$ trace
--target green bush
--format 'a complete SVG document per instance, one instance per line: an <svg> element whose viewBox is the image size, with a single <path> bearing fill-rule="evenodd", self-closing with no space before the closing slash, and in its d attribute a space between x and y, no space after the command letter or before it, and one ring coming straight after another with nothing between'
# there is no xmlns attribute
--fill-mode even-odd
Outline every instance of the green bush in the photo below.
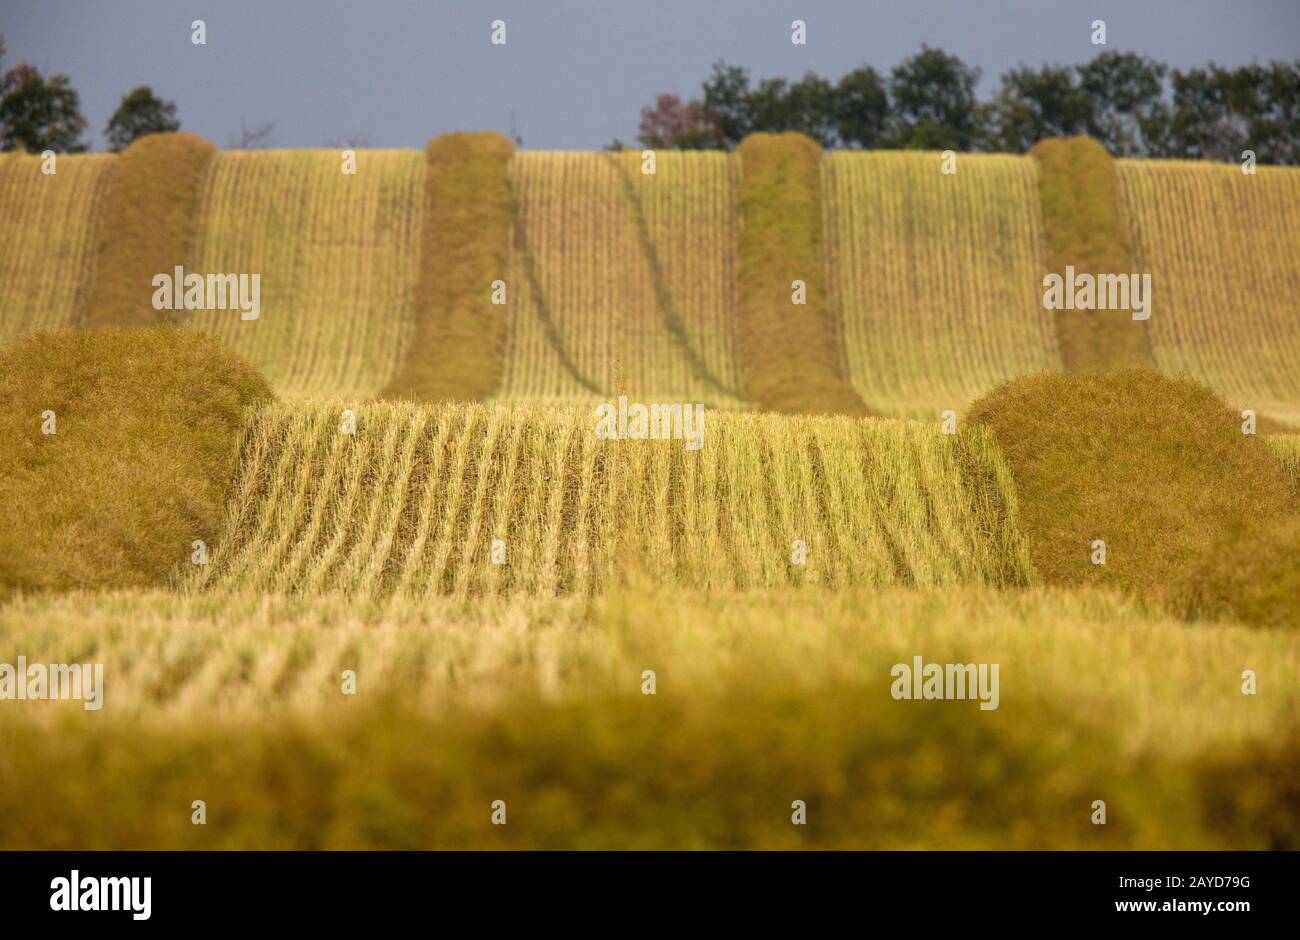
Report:
<svg viewBox="0 0 1300 940"><path fill-rule="evenodd" d="M150 326L167 320L169 315L152 308L153 278L186 263L196 233L200 184L216 148L201 138L186 132L147 135L135 141L121 154L109 180L100 225L96 266L87 311L87 325L94 327L115 326Z"/></svg>
<svg viewBox="0 0 1300 940"><path fill-rule="evenodd" d="M825 300L820 199L820 146L802 134L790 132L778 134L758 133L747 136L737 148L743 165L740 195L739 278L740 306L736 348L747 395L764 410L792 413L867 415L866 405L841 374L830 311ZM792 281L806 282L806 306L792 304Z"/></svg>
<svg viewBox="0 0 1300 940"><path fill-rule="evenodd" d="M0 415L7 433L0 437L0 500L10 516L0 531L0 594L21 590L140 586L158 582L179 563L189 561L192 541L202 538L210 547L219 536L245 408L271 396L264 379L215 340L195 331L163 326L147 329L67 330L32 334L0 353Z"/></svg>
<svg viewBox="0 0 1300 940"><path fill-rule="evenodd" d="M508 169L514 149L510 141L495 132L446 134L432 140L427 147L426 215L423 229L420 272L416 290L414 333L397 375L380 397L427 401L475 401L489 398L498 388L504 368L508 307L491 304L492 281L505 280L514 214Z"/></svg>
<svg viewBox="0 0 1300 940"><path fill-rule="evenodd" d="M969 420L988 426L1007 458L1017 490L1020 516L1035 568L1048 584L1113 587L1178 606L1184 613L1196 610L1191 595L1197 571L1235 565L1240 583L1262 585L1278 577L1282 536L1268 533L1292 517L1289 484L1280 465L1260 438L1241 434L1239 416L1216 393L1194 382L1142 370L1100 374L1038 375L1018 379L996 389L973 406ZM1222 593L1198 606L1244 618L1257 604L1268 606L1281 599L1273 589L1260 586L1256 592ZM1093 565L1091 544L1098 538L1106 543L1105 565ZM1260 546L1230 558L1222 554L1235 544Z"/></svg>

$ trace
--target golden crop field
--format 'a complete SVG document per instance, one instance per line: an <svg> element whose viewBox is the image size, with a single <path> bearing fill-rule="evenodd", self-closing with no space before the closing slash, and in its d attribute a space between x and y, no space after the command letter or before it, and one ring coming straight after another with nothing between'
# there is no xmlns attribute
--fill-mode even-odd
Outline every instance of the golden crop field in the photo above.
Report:
<svg viewBox="0 0 1300 940"><path fill-rule="evenodd" d="M973 587L685 592L660 588L612 592L597 600L403 598L369 602L338 595L298 598L252 593L119 592L24 598L0 609L0 643L42 661L104 663L103 710L87 713L78 702L9 704L23 715L0 726L0 846L7 848L484 848L1263 848L1285 844L1299 833L1286 791L1299 740L1300 650L1295 632L1250 630L1230 623L1197 627L1146 613L1114 594ZM981 711L977 702L897 702L886 693L891 667L919 651L932 661L986 659L1002 667L997 710ZM1240 695L1238 663L1257 668L1270 694ZM484 794L510 802L510 826L489 825ZM1102 793L1110 806L1111 824L1093 827L1085 810ZM197 794L207 801L210 825L190 826L188 807ZM808 801L809 826L789 825L791 796ZM108 808L102 800L104 778L122 795ZM344 670L354 673L357 695L343 695ZM656 695L642 694L646 669L655 672Z"/></svg>
<svg viewBox="0 0 1300 940"><path fill-rule="evenodd" d="M936 425L707 412L702 449L690 451L682 440L614 441L597 439L592 411L538 406L479 405L431 407L379 404L362 407L319 404L266 407L257 415L243 442L244 463L231 500L226 539L190 587L243 587L285 592L476 596L482 594L586 595L628 579L668 580L698 588L867 585L1024 584L1032 581L1005 466L986 434L976 428L959 438L942 435ZM357 434L339 433L342 408L357 407ZM505 564L491 563L492 541L504 542ZM803 564L793 563L797 540L803 542Z"/></svg>
<svg viewBox="0 0 1300 940"><path fill-rule="evenodd" d="M737 153L660 152L649 176L638 153L524 152L496 133L444 135L422 151L359 150L356 176L341 174L338 150L218 152L196 137L137 141L131 185L111 189L112 159L62 156L57 184L32 175L37 158L0 154L0 338L84 318L98 237L104 323L151 320L146 271L183 254L188 271L260 275L260 318L243 322L237 310L176 313L184 328L67 329L3 352L0 411L19 432L0 439L0 488L12 494L0 574L0 659L105 665L104 711L66 702L0 702L0 848L1300 848L1294 769L1300 757L1300 633L1295 630L1300 538L1300 434L1242 438L1229 404L1202 386L1108 366L1152 347L1120 321L1060 321L1040 304L1046 258L1129 265L1125 217L1139 268L1156 276L1151 334L1162 371L1192 373L1260 414L1300 420L1296 270L1300 172L1120 162L1086 144L1063 148L1052 187L1035 158L961 154L952 177L932 152L825 153L801 135L761 135ZM895 700L890 667L916 658L1001 666L1001 702ZM701 439L602 439L593 405L706 403ZM511 826L491 826L483 807L498 796L511 802ZM207 799L213 823L191 826L185 806ZM809 303L796 307L787 286L806 270ZM1087 807L1104 796L1113 816L1093 827ZM794 798L813 809L807 827L790 825ZM123 206L117 227L100 225L101 203ZM963 414L954 436L935 419L948 408ZM501 307L489 298L498 270L510 293ZM1110 189L1074 178L1081 159ZM988 390L1018 375L1070 371ZM185 172L151 185L183 156Z"/></svg>
<svg viewBox="0 0 1300 940"><path fill-rule="evenodd" d="M874 413L936 420L943 410L963 411L974 399L1002 381L1027 373L1061 368L1052 319L1041 305L1041 228L1034 161L1007 155L960 155L954 175L943 175L937 152L831 153L821 161L826 253L831 304L838 314L839 338L850 381Z"/></svg>
<svg viewBox="0 0 1300 940"><path fill-rule="evenodd" d="M94 271L99 215L107 180L115 164L114 155L58 155L54 174L41 173L42 157L16 153L0 153L0 343L6 343L34 328L54 328L80 323L84 315L83 307Z"/></svg>
<svg viewBox="0 0 1300 940"><path fill-rule="evenodd" d="M1148 324L1159 369L1167 373L1189 375L1217 389L1235 405L1291 423L1300 423L1300 373L1296 358L1300 338L1300 172L1294 169L1260 166L1255 175L1243 174L1239 166L1197 162L1118 160L1121 195L1130 225L1137 269L1151 274L1155 299Z"/></svg>
<svg viewBox="0 0 1300 940"><path fill-rule="evenodd" d="M592 401L623 392L642 402L703 402L712 407L742 407L731 326L735 301L736 157L721 153L658 153L655 175L642 174L640 153L516 153L511 166L517 216L509 267L510 319L501 399Z"/></svg>
<svg viewBox="0 0 1300 940"><path fill-rule="evenodd" d="M243 321L235 310L183 312L184 322L214 333L265 374L278 395L295 399L313 396L372 397L393 377L411 330L413 293L423 217L425 174L423 153L411 150L360 150L355 175L344 175L339 150L221 152L215 156L202 186L193 270L261 275L261 311L258 320Z"/></svg>

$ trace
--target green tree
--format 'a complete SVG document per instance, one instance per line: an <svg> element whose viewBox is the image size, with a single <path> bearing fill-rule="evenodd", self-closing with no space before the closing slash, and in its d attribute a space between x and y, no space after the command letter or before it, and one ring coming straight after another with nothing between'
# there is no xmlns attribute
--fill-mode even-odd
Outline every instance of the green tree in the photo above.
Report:
<svg viewBox="0 0 1300 940"><path fill-rule="evenodd" d="M174 102L159 100L148 86L138 86L124 97L105 128L105 134L111 150L115 152L123 150L138 138L149 134L174 132L180 129L180 123L176 117L176 107Z"/></svg>
<svg viewBox="0 0 1300 940"><path fill-rule="evenodd" d="M1132 53L1104 52L1089 62L1076 68L1080 87L1092 104L1087 130L1089 135L1100 141L1116 157L1161 155L1168 151L1170 144L1171 111L1165 99L1165 66L1149 58Z"/></svg>
<svg viewBox="0 0 1300 940"><path fill-rule="evenodd" d="M719 61L714 64L711 75L703 84L703 108L713 119L728 149L734 148L752 129L752 104L749 74L746 69Z"/></svg>
<svg viewBox="0 0 1300 940"><path fill-rule="evenodd" d="M895 145L905 148L971 150L981 133L975 91L980 74L980 69L965 65L959 57L923 45L921 50L890 71L889 95L893 105L891 136Z"/></svg>
<svg viewBox="0 0 1300 940"><path fill-rule="evenodd" d="M20 148L36 154L45 150L72 153L84 152L87 148L81 138L86 122L80 111L79 97L66 75L55 75L46 80L35 67L27 64L20 64L0 75L0 151L11 151ZM4 59L4 43L0 38L0 60Z"/></svg>
<svg viewBox="0 0 1300 940"><path fill-rule="evenodd" d="M985 149L1017 153L1026 151L1043 138L1084 134L1092 121L1094 103L1079 84L1073 67L1045 65L1038 69L1023 67L1011 69L1002 76L1000 88L987 109Z"/></svg>
<svg viewBox="0 0 1300 940"><path fill-rule="evenodd" d="M1275 61L1265 69L1261 67L1260 86L1262 105L1250 127L1250 139L1260 159L1266 162L1290 165L1300 164L1300 60L1290 63Z"/></svg>
<svg viewBox="0 0 1300 940"><path fill-rule="evenodd" d="M884 83L879 73L872 67L866 65L843 76L835 87L834 112L836 138L841 147L875 148L884 138L890 114L890 105Z"/></svg>
<svg viewBox="0 0 1300 940"><path fill-rule="evenodd" d="M1231 87L1235 84L1229 71L1211 65L1185 72L1175 71L1171 79L1173 90L1173 112L1171 126L1171 156L1189 159L1234 160L1246 146L1249 125L1248 116L1240 113L1241 95Z"/></svg>

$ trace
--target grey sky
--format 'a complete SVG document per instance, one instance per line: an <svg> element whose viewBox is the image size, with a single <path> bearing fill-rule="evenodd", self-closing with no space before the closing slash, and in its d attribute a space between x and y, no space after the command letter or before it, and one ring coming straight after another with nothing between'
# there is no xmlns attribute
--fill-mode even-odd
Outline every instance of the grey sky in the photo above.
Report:
<svg viewBox="0 0 1300 940"><path fill-rule="evenodd" d="M833 79L864 63L885 71L925 43L943 48L984 69L984 93L1005 69L1019 63L1084 62L1099 50L1088 42L1092 19L1106 19L1109 49L1139 51L1178 67L1300 58L1300 0L766 0L465 0L348 0L0 0L0 30L8 44L7 66L28 60L46 72L66 72L80 93L95 149L103 149L102 127L124 93L142 83L177 103L183 127L221 146L240 124L275 120L278 147L314 147L361 132L374 147L420 147L433 135L452 130L509 129L512 111L526 148L595 150L614 137L633 140L640 108L662 91L693 97L716 59L749 67L757 77L798 76L810 69ZM489 23L498 17L508 23L508 45L489 44ZM790 22L798 17L808 23L808 45L789 43ZM190 44L190 22L199 17L207 23L207 46Z"/></svg>

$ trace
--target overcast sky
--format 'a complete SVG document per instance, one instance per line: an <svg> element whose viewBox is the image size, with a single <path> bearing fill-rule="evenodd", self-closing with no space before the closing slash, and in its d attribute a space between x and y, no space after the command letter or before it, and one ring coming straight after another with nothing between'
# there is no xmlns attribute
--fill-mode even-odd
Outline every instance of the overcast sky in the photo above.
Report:
<svg viewBox="0 0 1300 940"><path fill-rule="evenodd" d="M124 93L143 83L177 104L182 126L222 147L243 119L250 125L274 120L278 147L315 147L359 133L376 147L421 147L438 132L511 128L511 114L525 147L539 149L597 149L616 137L634 140L640 108L664 91L695 97L714 60L747 66L756 77L798 77L809 69L832 79L866 63L884 72L927 42L984 69L983 94L1012 65L1085 62L1100 50L1090 43L1090 21L1105 19L1109 50L1133 50L1178 67L1300 58L1300 0L681 0L103 0L0 0L0 30L8 47L5 66L26 60L47 73L66 73L80 93L94 149L104 149L102 128ZM207 22L207 46L191 45L190 24L196 18ZM490 22L507 21L506 46L489 44ZM807 21L807 46L790 44L790 22Z"/></svg>

